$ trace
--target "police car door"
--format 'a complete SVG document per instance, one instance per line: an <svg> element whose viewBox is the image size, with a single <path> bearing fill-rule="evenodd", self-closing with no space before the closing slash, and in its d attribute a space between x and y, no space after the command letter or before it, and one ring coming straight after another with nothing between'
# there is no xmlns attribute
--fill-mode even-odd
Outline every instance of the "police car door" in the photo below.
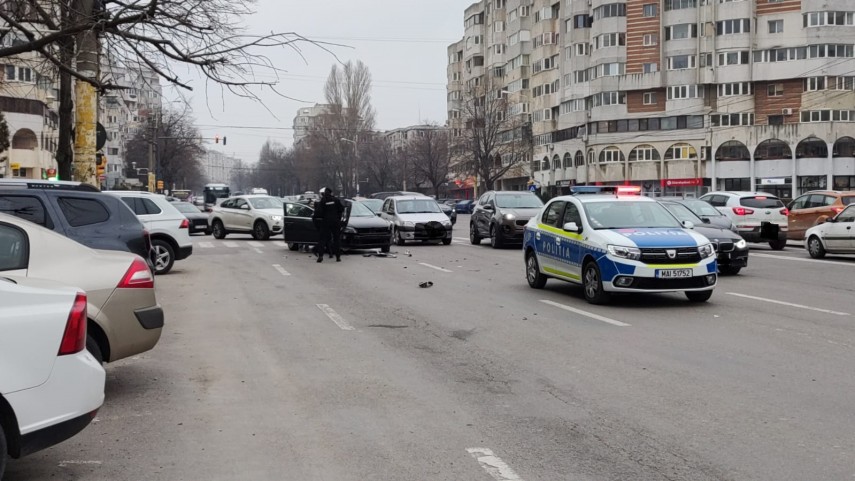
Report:
<svg viewBox="0 0 855 481"><path fill-rule="evenodd" d="M573 200L569 200L566 205L560 229L565 232L562 242L562 249L559 261L561 265L560 269L566 272L571 279L576 280L581 280L581 258L582 246L581 241L584 234L584 228L580 208ZM570 223L574 223L580 230L577 232L564 231L564 226Z"/></svg>
<svg viewBox="0 0 855 481"><path fill-rule="evenodd" d="M566 244L563 240L563 230L559 227L563 219L565 207L568 202L561 200L554 200L544 210L539 223L538 229L535 235L538 260L544 273L554 276L567 277L563 268L563 264L560 260L564 245Z"/></svg>

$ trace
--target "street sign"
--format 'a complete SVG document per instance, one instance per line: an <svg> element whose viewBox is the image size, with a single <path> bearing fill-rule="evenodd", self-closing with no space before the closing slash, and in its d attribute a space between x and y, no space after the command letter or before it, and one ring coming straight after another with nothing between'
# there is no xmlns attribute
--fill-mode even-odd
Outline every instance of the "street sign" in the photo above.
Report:
<svg viewBox="0 0 855 481"><path fill-rule="evenodd" d="M18 163L11 163L10 166L11 169L14 170L19 170L20 168L20 164Z"/></svg>
<svg viewBox="0 0 855 481"><path fill-rule="evenodd" d="M535 192L537 189L537 185L533 184L532 183L529 187L529 191L531 192Z"/></svg>
<svg viewBox="0 0 855 481"><path fill-rule="evenodd" d="M701 178L687 178L685 179L661 179L661 186L666 187L676 187L697 186L701 186L703 182Z"/></svg>

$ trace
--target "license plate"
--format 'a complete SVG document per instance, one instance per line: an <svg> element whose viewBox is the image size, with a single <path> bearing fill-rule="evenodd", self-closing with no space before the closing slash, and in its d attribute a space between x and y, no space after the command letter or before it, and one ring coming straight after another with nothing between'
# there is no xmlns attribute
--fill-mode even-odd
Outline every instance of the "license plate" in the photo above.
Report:
<svg viewBox="0 0 855 481"><path fill-rule="evenodd" d="M660 269L656 271L656 277L659 278L671 279L672 278L687 278L692 277L693 273L693 269Z"/></svg>

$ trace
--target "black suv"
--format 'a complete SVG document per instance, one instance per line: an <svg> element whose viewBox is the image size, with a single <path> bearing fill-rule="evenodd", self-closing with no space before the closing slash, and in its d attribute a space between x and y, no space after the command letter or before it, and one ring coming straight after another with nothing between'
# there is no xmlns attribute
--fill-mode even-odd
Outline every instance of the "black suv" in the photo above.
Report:
<svg viewBox="0 0 855 481"><path fill-rule="evenodd" d="M525 191L488 191L480 197L472 212L470 220L470 242L475 245L480 244L483 238L490 238L492 248L500 248L509 243L522 244L525 226L531 217L535 216L543 206L543 202L535 194Z"/></svg>
<svg viewBox="0 0 855 481"><path fill-rule="evenodd" d="M76 182L54 182L20 179L0 179L0 212L28 220L68 237L90 248L130 252L139 255L153 267L151 240L138 218L120 198L103 194L94 186Z"/></svg>

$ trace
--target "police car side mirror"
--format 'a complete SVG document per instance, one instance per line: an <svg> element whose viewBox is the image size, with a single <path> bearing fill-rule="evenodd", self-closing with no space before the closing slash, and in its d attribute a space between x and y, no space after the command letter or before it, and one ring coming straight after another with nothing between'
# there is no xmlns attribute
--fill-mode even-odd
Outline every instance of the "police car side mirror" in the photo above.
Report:
<svg viewBox="0 0 855 481"><path fill-rule="evenodd" d="M577 233L581 232L581 228L574 222L569 222L564 224L563 229L563 230L568 232Z"/></svg>
<svg viewBox="0 0 855 481"><path fill-rule="evenodd" d="M692 229L696 226L690 221L682 221L682 224L683 228L688 229Z"/></svg>
<svg viewBox="0 0 855 481"><path fill-rule="evenodd" d="M711 222L712 221L708 218L705 217L701 219L704 224L710 224Z"/></svg>

